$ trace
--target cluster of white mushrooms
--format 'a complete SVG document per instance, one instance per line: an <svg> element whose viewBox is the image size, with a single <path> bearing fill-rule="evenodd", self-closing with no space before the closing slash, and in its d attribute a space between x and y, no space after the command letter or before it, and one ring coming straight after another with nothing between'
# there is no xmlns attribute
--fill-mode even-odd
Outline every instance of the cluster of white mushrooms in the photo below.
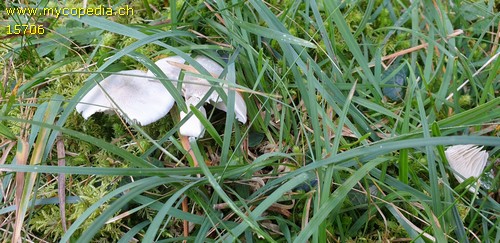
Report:
<svg viewBox="0 0 500 243"><path fill-rule="evenodd" d="M147 125L158 120L166 115L173 106L175 100L165 87L158 80L151 71L146 72L139 70L127 70L110 75L95 86L82 98L76 109L86 119L97 112L117 112L129 123L137 123L141 125ZM182 82L182 92L188 109L191 105L197 106L205 95L210 91L211 85L206 79L192 75L198 72L193 67L185 64L186 60L178 55L159 60L155 63L175 86L180 79L181 73L184 69L184 76ZM205 129L200 120L193 114L180 128L180 135L196 138L202 137ZM215 78L219 78L224 69L220 64L205 56L198 56L193 59ZM236 91L234 108L236 119L242 123L246 123L247 108L242 96ZM216 91L212 92L206 100L220 110L227 111L227 106ZM199 111L206 117L206 111L201 105ZM181 111L180 116L182 120L187 114ZM228 94L227 85L223 85L223 90Z"/></svg>

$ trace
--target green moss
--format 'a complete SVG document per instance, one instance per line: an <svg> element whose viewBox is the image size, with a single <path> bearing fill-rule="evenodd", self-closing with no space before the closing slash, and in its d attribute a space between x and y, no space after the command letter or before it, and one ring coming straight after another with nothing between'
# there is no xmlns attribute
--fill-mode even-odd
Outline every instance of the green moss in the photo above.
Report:
<svg viewBox="0 0 500 243"><path fill-rule="evenodd" d="M473 100L472 102L472 97L469 95L462 95L461 97L460 95L459 101L459 105L463 108L467 108L471 107Z"/></svg>
<svg viewBox="0 0 500 243"><path fill-rule="evenodd" d="M66 204L66 217L67 222L72 223L89 207L95 203L117 187L116 181L119 177L92 177L83 182L72 185L70 193L76 195L80 198L81 202L73 204ZM56 205L47 205L35 210L29 223L29 227L35 230L41 238L56 241L65 233L62 226L59 207ZM120 219L112 223L104 225L97 234L95 238L107 239L111 241L115 241L119 240L123 233L119 226ZM106 202L88 218L84 222L79 228L74 236L79 236L92 225L93 221L108 207L111 202ZM39 196L44 198L53 197L57 197L57 190L53 187L57 184L53 183L39 189Z"/></svg>

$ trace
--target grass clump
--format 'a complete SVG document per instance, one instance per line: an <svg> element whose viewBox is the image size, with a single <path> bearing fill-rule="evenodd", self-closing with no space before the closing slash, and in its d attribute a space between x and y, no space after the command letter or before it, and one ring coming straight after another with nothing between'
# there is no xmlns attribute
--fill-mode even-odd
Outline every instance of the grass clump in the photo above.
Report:
<svg viewBox="0 0 500 243"><path fill-rule="evenodd" d="M1 216L4 220L2 238L29 241L188 241L294 241L299 242L412 240L417 241L498 241L498 192L500 59L498 53L498 6L489 2L457 2L448 5L418 1L327 1L145 1L133 3L134 16L88 17L79 18L40 16L35 22L48 22L45 35L4 36L1 48L0 124ZM113 72L130 69L145 70L148 63L179 52L224 58L228 81L235 81L247 104L249 122L242 125L207 106L215 132L191 144L192 153L185 151L178 136L179 118L175 112L146 127L126 125L117 115L97 114L86 121L73 109L90 84ZM477 195L465 188L477 178L458 184L444 156L445 147L453 144L478 144L490 153L489 163L482 179L491 175L491 189L480 188ZM32 18L3 14L7 24L34 23ZM88 7L103 5L118 8L125 3L88 2ZM199 168L189 167L192 155L201 163ZM17 2L7 7L23 6ZM50 6L63 7L52 1Z"/></svg>

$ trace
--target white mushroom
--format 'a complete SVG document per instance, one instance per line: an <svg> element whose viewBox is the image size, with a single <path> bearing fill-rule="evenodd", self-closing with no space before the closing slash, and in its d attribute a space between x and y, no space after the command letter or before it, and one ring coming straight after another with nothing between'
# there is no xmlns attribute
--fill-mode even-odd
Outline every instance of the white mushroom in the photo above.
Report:
<svg viewBox="0 0 500 243"><path fill-rule="evenodd" d="M147 125L165 116L170 110L174 103L174 99L161 83L153 81L147 77L147 73L139 70L129 70L120 72L109 76L103 80L87 93L76 107L76 110L86 119L96 112L107 112L114 111L124 117L128 123L136 122L142 125Z"/></svg>
<svg viewBox="0 0 500 243"><path fill-rule="evenodd" d="M96 112L103 112L114 110L124 117L128 123L136 122L142 125L147 125L165 116L173 106L174 100L166 88L158 80L154 79L154 75L151 71L145 72L137 70L130 70L111 75L102 81L87 93L75 108L86 119ZM209 91L212 85L205 79L192 75L199 72L191 66L185 64L185 59L179 56L173 56L159 60L155 63L176 86L183 68L185 72L182 84L182 91L188 106L196 106ZM204 128L197 116L192 115L180 128L180 135L198 138L203 136ZM213 76L218 79L224 68L206 56L199 56L194 59ZM234 107L237 120L246 124L246 105L240 94L235 91L235 103ZM206 101L212 104L219 109L227 112L227 107L217 92L213 91ZM199 110L206 117L206 113L202 105ZM181 112L181 119L185 117L187 113ZM223 89L228 95L227 84Z"/></svg>
<svg viewBox="0 0 500 243"><path fill-rule="evenodd" d="M478 178L482 174L487 162L488 156L488 152L480 150L484 147L478 147L474 145L457 145L448 147L445 153L447 159L456 179L461 183L466 179L471 177ZM475 188L469 187L470 192L475 192Z"/></svg>
<svg viewBox="0 0 500 243"><path fill-rule="evenodd" d="M186 71L183 79L182 88L183 94L186 100L188 107L191 105L196 106L206 94L210 91L211 85L206 79L194 76L193 73L200 73L191 66L187 65L182 57L174 56L158 60L155 64L166 74L166 76L173 80L175 86L177 86L176 81L179 80L181 69ZM187 122L186 122L181 126L180 131L181 135L198 138L203 136L204 128L200 121L196 116L192 115ZM218 78L224 70L223 67L211 59L205 56L197 56L194 60L196 61L214 77ZM246 106L244 100L238 92L235 92L235 111L236 119L242 123L246 123ZM227 111L227 107L216 91L212 91L206 100L220 110ZM206 116L205 110L202 106L199 110ZM181 119L188 115L181 111ZM228 90L226 87L222 89L228 94Z"/></svg>

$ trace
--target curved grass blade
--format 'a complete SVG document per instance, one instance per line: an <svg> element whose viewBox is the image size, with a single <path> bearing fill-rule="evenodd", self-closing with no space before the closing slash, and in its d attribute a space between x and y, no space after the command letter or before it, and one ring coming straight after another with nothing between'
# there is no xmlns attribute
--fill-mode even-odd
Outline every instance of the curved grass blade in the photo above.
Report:
<svg viewBox="0 0 500 243"><path fill-rule="evenodd" d="M37 173L31 172L25 173L20 173L16 175L16 203L17 207L16 212L16 216L14 228L14 232L12 235L12 242L19 242L21 239L21 231L23 227L24 219L28 210L31 194L32 196L35 183L37 177ZM48 150L52 149L46 145L51 129L43 127L33 127L32 129L31 138L36 137L36 142L34 143L33 150L31 154L30 165L37 165L42 163L44 154L48 154ZM61 105L61 97L56 95L52 97L52 100L39 106L35 114L34 119L38 119L43 123L47 123L51 124L53 123ZM18 152L18 163L22 161L26 161L27 157L30 152L30 145L23 141L19 141L21 146Z"/></svg>
<svg viewBox="0 0 500 243"><path fill-rule="evenodd" d="M121 238L118 242L119 243L127 243L132 242L133 237L152 222L149 221L149 219L138 224L133 227L124 235Z"/></svg>
<svg viewBox="0 0 500 243"><path fill-rule="evenodd" d="M306 47L311 48L316 48L316 45L310 42L296 37L287 33L280 32L269 28L263 27L259 25L253 24L239 20L234 19L234 23L235 23L247 31L255 34L259 36L277 40L281 41L285 43L297 45Z"/></svg>
<svg viewBox="0 0 500 243"><path fill-rule="evenodd" d="M355 172L338 188L330 195L329 199L320 206L319 213L314 215L307 226L303 229L294 241L295 242L306 242L310 236L316 232L322 222L329 216L331 212L341 204L346 198L348 192L374 168L378 165L384 161L382 160L379 161L375 160L367 163L361 167Z"/></svg>
<svg viewBox="0 0 500 243"><path fill-rule="evenodd" d="M78 219L74 221L68 230L61 239L61 242L65 242L69 241L71 237L87 219L93 213L106 202L124 193L123 195L108 207L80 237L77 242L89 242L95 234L113 214L137 195L138 195L146 190L150 189L173 180L164 178L154 177L151 177L132 182L116 189L106 195L99 200L82 213ZM125 193L128 189L131 191Z"/></svg>
<svg viewBox="0 0 500 243"><path fill-rule="evenodd" d="M169 212L173 205L178 199L181 200L183 199L181 198L185 191L198 184L198 182L194 182L184 186L180 189L175 192L163 205L154 218L146 232L143 239L144 242L154 242L159 229L165 217Z"/></svg>
<svg viewBox="0 0 500 243"><path fill-rule="evenodd" d="M241 211L235 203L229 197L218 183L206 164L195 140L190 137L190 144L193 151L199 163L199 165L209 182L212 186L214 190L228 205L237 215L243 219L243 221L259 234L269 241L273 241L272 237L260 228L257 223L255 218L251 218Z"/></svg>
<svg viewBox="0 0 500 243"><path fill-rule="evenodd" d="M276 202L287 192L291 191L299 185L303 183L307 180L310 179L308 175L304 173L305 174L300 174L292 178L274 191L251 212L249 216L253 218L257 218L261 216L268 208L272 206L272 204ZM250 225L245 221L237 227L233 229L223 237L223 240L227 242L232 242L236 240L238 236L242 234Z"/></svg>

